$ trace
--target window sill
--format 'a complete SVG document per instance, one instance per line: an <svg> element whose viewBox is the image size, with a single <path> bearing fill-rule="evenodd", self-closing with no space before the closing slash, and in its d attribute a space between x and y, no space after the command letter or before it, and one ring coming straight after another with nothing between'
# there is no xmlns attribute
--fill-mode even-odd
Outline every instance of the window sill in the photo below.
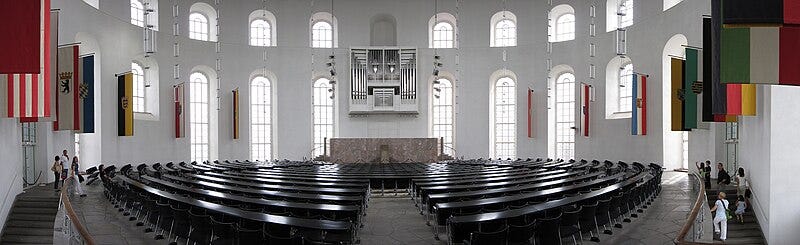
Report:
<svg viewBox="0 0 800 245"><path fill-rule="evenodd" d="M632 112L615 112L611 114L606 116L606 119L614 120L615 119L624 119L631 118L632 116Z"/></svg>
<svg viewBox="0 0 800 245"><path fill-rule="evenodd" d="M157 121L159 120L158 116L151 113L143 112L134 112L134 118L135 120L152 121Z"/></svg>

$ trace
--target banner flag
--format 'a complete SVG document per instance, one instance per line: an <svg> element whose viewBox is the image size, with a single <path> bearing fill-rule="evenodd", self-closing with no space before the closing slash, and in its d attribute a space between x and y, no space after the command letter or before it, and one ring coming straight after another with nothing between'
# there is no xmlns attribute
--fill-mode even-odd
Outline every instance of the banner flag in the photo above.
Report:
<svg viewBox="0 0 800 245"><path fill-rule="evenodd" d="M632 135L647 135L647 77L648 76L634 73L632 81L632 93L633 91L632 102L632 132L631 130Z"/></svg>
<svg viewBox="0 0 800 245"><path fill-rule="evenodd" d="M117 75L118 83L118 136L133 136L134 132L133 123L133 107L132 103L133 93L133 75L130 71L123 74Z"/></svg>
<svg viewBox="0 0 800 245"><path fill-rule="evenodd" d="M79 47L77 44L58 48L57 76L56 115L56 120L54 123L54 130L73 130L80 131L82 126L80 110L80 84L81 74L79 63Z"/></svg>
<svg viewBox="0 0 800 245"><path fill-rule="evenodd" d="M185 83L178 83L174 88L174 111L175 119L174 117L175 123L175 138L181 138L185 137L186 128L185 125Z"/></svg>

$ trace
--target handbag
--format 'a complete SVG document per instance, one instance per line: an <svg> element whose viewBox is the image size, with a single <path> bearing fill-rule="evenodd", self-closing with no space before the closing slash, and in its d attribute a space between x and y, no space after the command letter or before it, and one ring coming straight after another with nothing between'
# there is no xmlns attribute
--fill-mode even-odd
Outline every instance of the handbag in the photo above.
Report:
<svg viewBox="0 0 800 245"><path fill-rule="evenodd" d="M732 213L730 209L728 209L728 205L725 204L725 201L720 201L722 202L725 209L726 219L727 220L732 220L733 218L733 217Z"/></svg>

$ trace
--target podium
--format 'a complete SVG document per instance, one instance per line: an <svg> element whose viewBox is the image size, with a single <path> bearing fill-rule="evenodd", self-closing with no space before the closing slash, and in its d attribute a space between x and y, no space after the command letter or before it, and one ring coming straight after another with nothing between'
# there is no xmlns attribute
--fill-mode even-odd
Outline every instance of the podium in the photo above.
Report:
<svg viewBox="0 0 800 245"><path fill-rule="evenodd" d="M439 139L435 138L331 138L329 150L330 161L336 163L429 163L437 161L440 151Z"/></svg>

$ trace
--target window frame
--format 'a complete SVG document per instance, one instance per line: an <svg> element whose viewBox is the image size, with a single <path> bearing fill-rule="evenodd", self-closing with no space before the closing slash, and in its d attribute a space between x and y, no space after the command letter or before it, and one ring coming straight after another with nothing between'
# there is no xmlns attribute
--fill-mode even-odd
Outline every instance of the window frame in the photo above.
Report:
<svg viewBox="0 0 800 245"><path fill-rule="evenodd" d="M576 32L575 31L576 17L574 13L564 13L556 18L555 31L555 42L567 41L574 40ZM561 19L570 16L573 18L570 22L563 22ZM564 29L571 29L571 32L563 32ZM571 26L564 26L569 25Z"/></svg>
<svg viewBox="0 0 800 245"><path fill-rule="evenodd" d="M147 72L145 68L140 63L133 61L131 64L131 71L133 75L133 96L132 100L134 113L147 113L147 95L146 82Z"/></svg>
<svg viewBox="0 0 800 245"><path fill-rule="evenodd" d="M512 75L503 75L494 81L492 92L492 130L492 153L494 158L500 158L505 159L509 158L513 159L517 157L517 81ZM507 81L510 85L502 86ZM506 101L506 103L497 103Z"/></svg>
<svg viewBox="0 0 800 245"><path fill-rule="evenodd" d="M210 160L211 156L211 102L211 82L208 75L203 72L195 71L189 77L189 101L190 117L189 121L190 137L190 154L192 161L200 162ZM197 82L198 77L205 81ZM203 85L200 87L195 87L199 85ZM197 92L201 92L198 96ZM198 110L197 106L201 107Z"/></svg>
<svg viewBox="0 0 800 245"><path fill-rule="evenodd" d="M328 154L325 151L326 140L336 136L336 104L334 91L335 85L330 83L330 78L326 77L321 77L314 80L312 87L312 96L313 134L313 154L312 158L321 155Z"/></svg>
<svg viewBox="0 0 800 245"><path fill-rule="evenodd" d="M432 84L431 95L431 136L438 139L443 138L444 149L442 153L454 156L455 152L455 105L454 86L452 80L449 78L441 77Z"/></svg>
<svg viewBox="0 0 800 245"><path fill-rule="evenodd" d="M517 26L516 21L510 18L504 18L494 23L494 47L513 47L517 46ZM509 26L501 27L500 25L508 22Z"/></svg>
<svg viewBox="0 0 800 245"><path fill-rule="evenodd" d="M189 38L194 40L205 41L210 41L210 22L208 16L201 12L192 12L189 16ZM203 17L202 21L195 19L196 16Z"/></svg>
<svg viewBox="0 0 800 245"><path fill-rule="evenodd" d="M131 24L141 27L144 27L145 19L145 7L144 2L143 2L139 0L130 0L131 20Z"/></svg>
<svg viewBox="0 0 800 245"><path fill-rule="evenodd" d="M335 30L334 26L330 21L326 20L317 20L312 23L311 28L311 48L334 48L334 34ZM316 27L321 24L325 24L328 29L323 29ZM320 38L319 34L325 34L325 37ZM329 37L331 39L321 39ZM328 33L321 33L326 32Z"/></svg>
<svg viewBox="0 0 800 245"><path fill-rule="evenodd" d="M249 28L250 30L249 35L249 46L255 46L264 47L273 46L272 35L272 24L269 19L263 18L257 18L250 21ZM265 27L257 27L253 25L260 21L265 24ZM257 31L262 31L261 35L259 36Z"/></svg>
<svg viewBox="0 0 800 245"><path fill-rule="evenodd" d="M249 105L250 113L250 156L252 160L263 160L268 161L273 158L274 153L273 117L273 112L274 106L272 101L273 97L273 93L272 80L266 76L260 75L251 79L250 86L250 101ZM259 115L263 116L264 120L259 120ZM263 109L263 113L258 112ZM264 97L258 97L259 95Z"/></svg>
<svg viewBox="0 0 800 245"><path fill-rule="evenodd" d="M617 78L617 108L616 113L632 113L632 99L633 95L632 86L632 79L634 68L633 64L630 62L626 62L621 65L618 71Z"/></svg>
<svg viewBox="0 0 800 245"><path fill-rule="evenodd" d="M576 84L574 72L563 72L556 77L554 89L555 129L555 157L566 160L573 159L575 155L575 137L576 133L575 129L576 119L575 121L576 95L575 88ZM563 147L568 146L566 150Z"/></svg>
<svg viewBox="0 0 800 245"><path fill-rule="evenodd" d="M448 21L440 21L435 23L431 30L432 40L432 48L440 49L455 48L455 28L453 24ZM450 29L444 30L437 30L437 27L446 25ZM441 35L445 35L443 39L438 39L442 37ZM436 45L438 44L444 44L442 45Z"/></svg>

